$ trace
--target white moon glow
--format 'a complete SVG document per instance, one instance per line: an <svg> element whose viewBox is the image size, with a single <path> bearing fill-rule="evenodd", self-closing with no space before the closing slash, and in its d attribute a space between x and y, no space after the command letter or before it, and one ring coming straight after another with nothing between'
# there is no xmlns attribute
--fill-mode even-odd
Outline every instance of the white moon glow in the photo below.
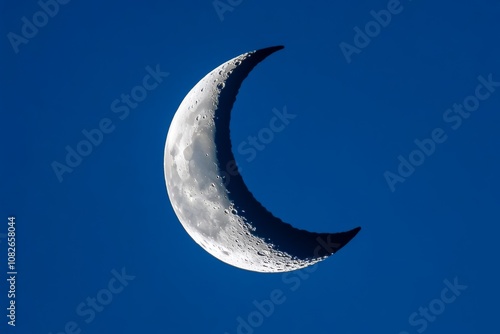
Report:
<svg viewBox="0 0 500 334"><path fill-rule="evenodd" d="M269 55L283 47L272 47L243 54L224 63L209 73L194 86L181 103L170 125L165 146L164 164L165 178L169 197L174 210L182 225L195 242L216 258L235 267L258 272L281 272L299 269L323 260L340 249L356 235L360 228L340 233L315 233L297 229L275 217L254 198L235 167L229 132L230 114L239 89L244 79L257 64Z"/></svg>

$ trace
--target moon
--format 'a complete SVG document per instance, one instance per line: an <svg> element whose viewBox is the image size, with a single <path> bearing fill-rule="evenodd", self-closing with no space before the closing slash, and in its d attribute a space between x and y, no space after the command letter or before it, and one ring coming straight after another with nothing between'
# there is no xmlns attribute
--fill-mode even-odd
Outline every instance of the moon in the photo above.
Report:
<svg viewBox="0 0 500 334"><path fill-rule="evenodd" d="M333 233L316 233L296 228L276 217L257 201L247 187L237 169L230 139L230 118L233 105L242 82L256 65L268 56L284 47L274 46L242 54L222 64L209 73L196 84L184 98L174 116L168 131L164 154L164 171L168 195L174 211L185 230L197 244L218 259L232 266L250 271L266 273L287 272L307 267L325 259L346 245L359 232L360 226L347 232ZM305 206L303 210L312 210Z"/></svg>

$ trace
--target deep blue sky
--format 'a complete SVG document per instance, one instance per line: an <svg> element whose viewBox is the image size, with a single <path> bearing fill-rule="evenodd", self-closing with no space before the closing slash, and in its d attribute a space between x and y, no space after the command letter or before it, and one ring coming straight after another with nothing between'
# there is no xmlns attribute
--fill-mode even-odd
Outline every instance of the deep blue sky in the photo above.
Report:
<svg viewBox="0 0 500 334"><path fill-rule="evenodd" d="M252 302L267 299L276 288L285 298L253 333L419 333L492 333L498 329L498 264L499 202L500 88L478 89L485 99L456 130L456 120L442 118L455 103L473 103L479 75L500 82L500 50L498 40L500 5L497 1L474 2L404 0L398 5L390 1L233 1L232 11L223 12L222 21L211 1L143 1L134 5L118 1L72 1L60 6L58 13L15 51L8 34L22 35L23 16L31 22L40 5L34 1L1 2L1 60L0 95L2 156L0 233L6 232L8 215L17 216L17 327L7 329L5 311L0 314L2 333L60 333L73 320L83 333L237 333L238 317L246 320L257 309ZM314 267L314 273L258 274L231 267L210 256L186 234L169 204L163 174L163 147L170 122L181 100L196 82L219 64L248 50L282 44L286 47L260 64L245 81L234 108L230 134L235 145L268 126L274 107L298 116L252 160L235 151L244 178L256 197L277 216L298 227L314 231L341 231L362 225L362 232L338 254ZM107 118L115 131L105 134L99 146L59 182L51 164L65 161L66 145L74 148L85 138L81 131L94 129ZM397 183L392 192L383 174L387 171L397 173L400 155L406 158L417 148L414 139L427 139L439 127L447 137L403 183ZM148 67L157 67L170 74L127 115L111 111L113 101L142 83ZM343 42L354 45L355 27L363 29L373 18L370 12L388 8L398 13L347 61L339 46ZM0 235L0 309L6 309L6 240ZM94 316L76 311L87 312L86 299L97 295L114 299ZM445 305L440 293L455 280L468 287L453 298L453 293L445 290ZM123 288L112 277L123 269L134 278ZM428 320L417 312L430 304L439 315ZM108 294L110 281L117 294Z"/></svg>

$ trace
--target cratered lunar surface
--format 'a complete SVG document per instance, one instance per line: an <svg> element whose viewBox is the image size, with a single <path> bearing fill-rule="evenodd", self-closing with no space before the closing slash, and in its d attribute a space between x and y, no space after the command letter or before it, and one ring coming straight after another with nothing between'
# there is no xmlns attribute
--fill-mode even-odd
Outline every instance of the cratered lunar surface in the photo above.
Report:
<svg viewBox="0 0 500 334"><path fill-rule="evenodd" d="M246 53L227 61L209 73L195 85L183 100L175 114L169 129L166 141L164 156L164 169L168 195L176 215L187 232L195 242L216 258L235 267L257 272L284 272L303 268L323 260L343 247L359 232L359 227L346 232L336 233L315 233L295 228L276 217L257 201L247 187L237 170L231 146L229 126L231 113L238 91L243 81L254 67L267 56L283 47L277 46Z"/></svg>

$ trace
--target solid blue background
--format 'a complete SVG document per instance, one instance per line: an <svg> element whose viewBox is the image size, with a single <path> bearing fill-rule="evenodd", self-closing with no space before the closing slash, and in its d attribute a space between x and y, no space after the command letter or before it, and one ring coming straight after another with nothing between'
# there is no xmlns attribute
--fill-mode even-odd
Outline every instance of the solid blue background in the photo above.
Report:
<svg viewBox="0 0 500 334"><path fill-rule="evenodd" d="M363 29L373 18L369 11L386 9L389 1L232 1L231 10L218 15L211 0L182 2L147 1L135 4L121 2L73 1L60 6L59 11L15 52L7 33L21 34L24 15L30 22L40 6L35 0L1 3L1 140L2 144L0 233L6 233L8 215L17 216L17 326L7 326L6 235L0 234L1 333L60 333L71 320L85 333L238 333L238 317L251 324L240 328L239 333L419 333L491 333L497 331L498 287L499 158L500 90L492 92L456 131L442 118L448 108L474 94L480 76L500 81L500 50L498 43L500 4L494 1L471 2L402 0L399 12L347 61L339 45L343 42L354 45L355 27ZM284 274L258 274L231 267L210 256L187 235L175 215L168 200L163 175L163 148L170 121L186 93L207 73L226 60L250 50L280 44L286 47L261 63L245 81L235 104L230 131L234 146L268 126L275 108L297 115L251 162L236 150L235 157L253 194L275 215L297 227L314 231L336 232L363 226L357 237L336 255L307 271ZM442 127L448 138L392 192L383 174L387 171L397 174L399 154L407 159L416 146L413 140L429 138L433 129ZM94 129L107 117L115 127L60 183L52 167L53 162L65 163L66 145L74 148L85 138L81 131ZM142 83L148 67L157 67L170 74L123 120L110 109L113 101ZM269 316L258 316L254 302L268 299L275 288L281 290L285 299ZM113 299L92 317L79 315L76 307L97 295ZM134 277L118 294L106 292L114 274L122 270ZM439 302L446 281L467 286L451 304ZM428 318L413 314L431 303L437 316Z"/></svg>

